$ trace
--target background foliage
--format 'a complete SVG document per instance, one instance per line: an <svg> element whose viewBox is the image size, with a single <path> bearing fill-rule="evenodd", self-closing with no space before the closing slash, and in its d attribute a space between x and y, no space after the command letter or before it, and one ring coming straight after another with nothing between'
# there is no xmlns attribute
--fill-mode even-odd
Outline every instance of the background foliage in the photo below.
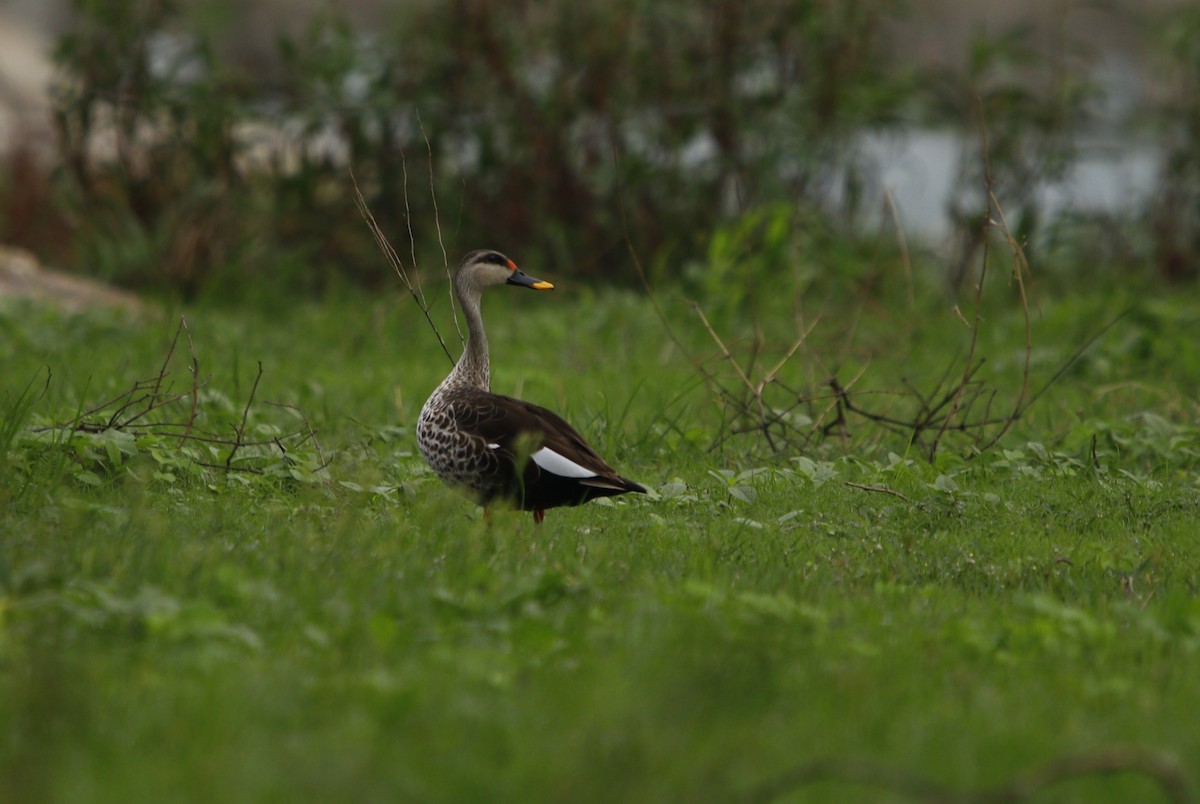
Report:
<svg viewBox="0 0 1200 804"><path fill-rule="evenodd" d="M899 136L913 125L947 126L963 134L958 184L945 203L962 242L945 270L956 287L972 274L986 207L981 131L987 129L987 167L1019 239L1032 249L1053 243L1057 275L1118 262L1173 279L1194 277L1200 178L1192 153L1197 109L1194 12L1186 10L1142 25L1165 78L1158 108L1145 111L1164 152L1161 190L1127 220L1043 220L1039 190L1074 164L1078 133L1089 124L1099 89L1089 77L1094 54L1068 31L1049 53L1024 29L976 36L966 62L922 73L893 60L885 30L906 15L903 6L882 1L647 3L638 0L496 4L482 0L404 5L380 29L359 30L331 6L277 41L272 69L251 73L222 48L233 18L176 0L76 1L76 24L56 50L62 73L55 111L63 169L49 193L35 193L37 181L9 182L9 208L34 205L42 214L10 216L5 237L64 264L126 284L192 295L204 287L246 289L248 283L315 291L341 279L374 286L385 279L351 201L348 168L353 168L377 216L401 243L410 224L417 228L417 258L441 263L431 222L437 219L451 256L484 242L578 274L632 277L624 252L627 236L647 264L676 277L680 267L707 252L715 232L761 206L789 205L799 221L820 221L843 236L862 237L865 209L874 213L880 189L863 135Z"/></svg>

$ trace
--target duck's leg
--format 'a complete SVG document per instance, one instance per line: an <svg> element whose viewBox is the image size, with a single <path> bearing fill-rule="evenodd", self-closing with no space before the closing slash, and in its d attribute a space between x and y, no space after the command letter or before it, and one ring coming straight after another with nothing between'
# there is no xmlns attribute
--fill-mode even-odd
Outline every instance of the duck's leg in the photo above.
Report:
<svg viewBox="0 0 1200 804"><path fill-rule="evenodd" d="M545 509L538 509L533 511L533 518L535 525L540 525L544 521L545 515Z"/></svg>

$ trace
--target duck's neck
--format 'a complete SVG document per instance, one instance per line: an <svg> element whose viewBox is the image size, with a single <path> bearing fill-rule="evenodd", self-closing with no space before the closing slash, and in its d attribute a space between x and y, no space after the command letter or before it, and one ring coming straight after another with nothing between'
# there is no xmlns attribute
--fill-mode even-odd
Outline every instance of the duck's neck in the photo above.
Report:
<svg viewBox="0 0 1200 804"><path fill-rule="evenodd" d="M467 322L468 338L464 351L447 380L447 384L464 385L490 391L490 372L489 349L481 315L480 292L471 288L465 289L456 285L456 295Z"/></svg>

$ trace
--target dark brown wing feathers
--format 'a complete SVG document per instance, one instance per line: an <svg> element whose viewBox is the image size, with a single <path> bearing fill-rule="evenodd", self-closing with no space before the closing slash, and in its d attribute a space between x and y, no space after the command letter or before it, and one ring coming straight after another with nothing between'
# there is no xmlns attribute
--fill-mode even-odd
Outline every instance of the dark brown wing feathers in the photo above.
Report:
<svg viewBox="0 0 1200 804"><path fill-rule="evenodd" d="M645 493L644 487L617 474L568 422L554 412L522 400L474 389L463 389L454 395L453 408L457 429L480 438L481 448L488 449L495 458L495 484L482 494L485 502L498 497L507 498L526 511L579 504L593 498L629 492ZM546 446L560 456L596 475L583 478L566 477L541 469L529 456Z"/></svg>

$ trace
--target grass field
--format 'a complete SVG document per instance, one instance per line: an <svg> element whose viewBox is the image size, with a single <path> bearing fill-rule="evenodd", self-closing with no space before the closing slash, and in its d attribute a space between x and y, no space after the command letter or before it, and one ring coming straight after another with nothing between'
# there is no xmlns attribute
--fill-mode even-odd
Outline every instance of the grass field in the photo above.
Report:
<svg viewBox="0 0 1200 804"><path fill-rule="evenodd" d="M137 411L154 388L127 395L134 382L158 378L177 332L179 315L69 317L34 307L0 311L0 801L612 801L901 800L997 790L1047 801L1149 801L1194 795L1200 758L1200 338L1200 314L1186 295L1152 290L1134 296L1087 287L1033 304L1030 391L1041 389L1104 324L1126 314L1077 358L993 448L973 455L968 436L946 436L932 463L921 444L859 418L843 433L774 451L755 434L734 435L729 410L680 349L680 344L729 389L737 376L679 290L659 295L679 344L674 344L645 297L625 291L590 292L550 274L556 294L494 293L486 299L495 388L559 409L622 473L651 487L652 494L551 511L539 529L523 514L498 512L491 521L426 471L411 429L423 399L450 366L410 299L337 294L324 301L191 308L157 393L181 398L120 427L110 415ZM830 373L869 392L861 400L903 413L896 390L941 388L969 353L969 303L961 320L943 294L895 288L867 297L829 292L808 303L809 338L781 368L780 379L818 394ZM793 299L761 287L755 299L701 298L714 330L744 368L759 333L762 366L780 361L796 337ZM1019 391L1026 353L1021 308L1000 282L985 303L976 350L1000 411ZM793 420L796 435L826 422L821 401ZM442 284L429 286L442 332L453 334Z"/></svg>

